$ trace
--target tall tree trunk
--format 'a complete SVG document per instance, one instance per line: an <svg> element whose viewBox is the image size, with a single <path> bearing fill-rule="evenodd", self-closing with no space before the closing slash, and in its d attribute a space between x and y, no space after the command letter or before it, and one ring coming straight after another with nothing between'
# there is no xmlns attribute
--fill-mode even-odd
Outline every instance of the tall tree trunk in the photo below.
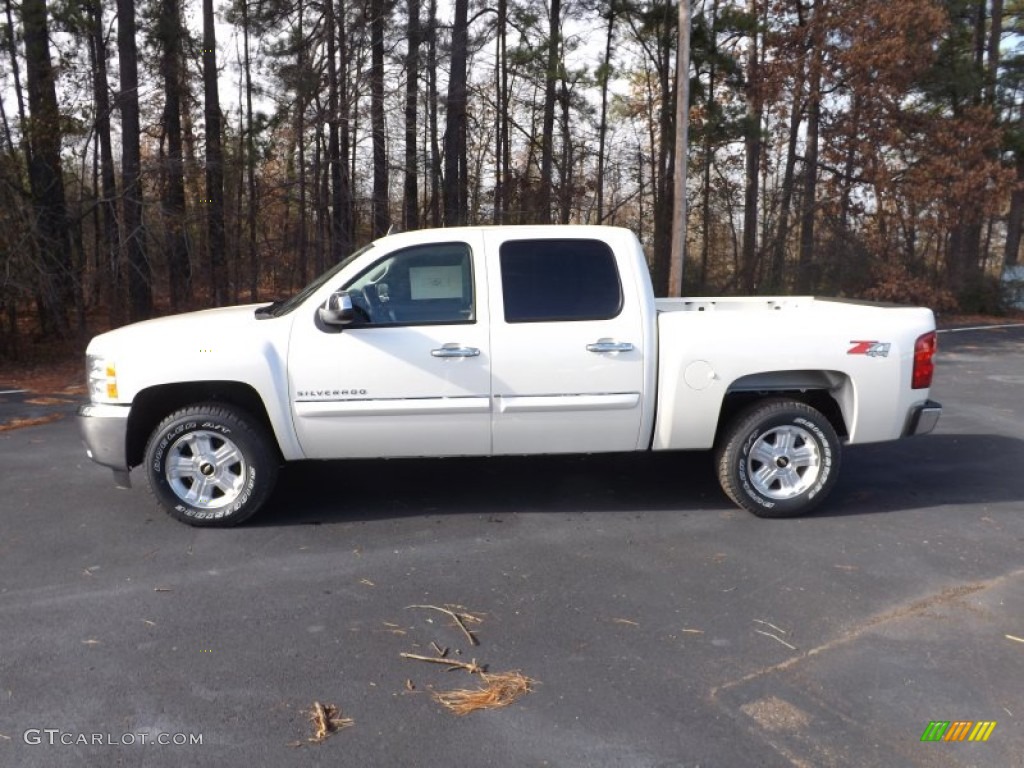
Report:
<svg viewBox="0 0 1024 768"><path fill-rule="evenodd" d="M158 29L162 44L161 70L164 80L165 102L163 117L163 127L167 141L167 156L164 169L165 181L163 204L171 306L175 310L180 309L190 294L191 273L185 226L186 212L181 116L183 79L181 62L183 33L180 16L179 0L163 0Z"/></svg>
<svg viewBox="0 0 1024 768"><path fill-rule="evenodd" d="M562 78L560 83L559 102L561 109L561 166L559 174L559 215L558 224L567 224L571 221L573 197L574 177L574 157L571 126L570 96L566 80Z"/></svg>
<svg viewBox="0 0 1024 768"><path fill-rule="evenodd" d="M371 0L370 6L371 44L371 71L370 78L371 100L371 121L373 164L372 230L374 238L385 235L390 228L388 165L386 145L384 105L384 39L385 3L381 0Z"/></svg>
<svg viewBox="0 0 1024 768"><path fill-rule="evenodd" d="M246 113L245 149L246 157L246 181L248 209L246 213L247 235L247 249L249 268L249 302L256 302L258 297L259 267L256 238L256 213L258 204L255 174L256 161L255 144L255 132L253 116L253 89L250 53L250 25L248 8L249 0L241 0L243 37Z"/></svg>
<svg viewBox="0 0 1024 768"><path fill-rule="evenodd" d="M422 35L420 27L420 0L408 0L406 75L404 184L403 197L403 217L402 222L404 230L417 230L420 226L417 150L418 134L418 97L420 48Z"/></svg>
<svg viewBox="0 0 1024 768"><path fill-rule="evenodd" d="M604 51L602 61L598 71L598 76L600 91L600 105L598 135L598 150L596 180L596 223L600 224L604 221L605 199L605 182L606 148L608 125L609 86L612 66L611 59L615 36L615 26L618 9L616 0L610 0L605 12L607 23Z"/></svg>
<svg viewBox="0 0 1024 768"><path fill-rule="evenodd" d="M133 321L148 317L152 311L151 268L147 257L143 219L143 198L141 182L141 137L138 92L138 80L135 11L134 3L129 0L118 0L118 41L120 76L119 102L122 120L122 178L124 241L127 253L129 316Z"/></svg>
<svg viewBox="0 0 1024 768"><path fill-rule="evenodd" d="M658 116L657 127L651 122L651 149L655 156L651 171L650 183L653 191L653 210L649 215L653 217L653 255L651 271L656 296L670 296L670 277L673 247L673 221L677 203L674 192L676 177L675 172L676 105L675 70L672 53L677 47L676 25L673 21L678 9L674 3L666 0L661 10L664 19L656 41L655 64L658 90L656 98L649 95L652 112L657 108ZM680 248L683 243L677 239Z"/></svg>
<svg viewBox="0 0 1024 768"><path fill-rule="evenodd" d="M803 30L799 43L800 49L794 81L793 93L790 108L789 129L778 216L778 224L772 245L772 254L769 284L770 291L777 292L784 290L785 278L785 261L790 229L790 212L795 184L795 169L799 136L805 105L804 87L805 87L809 41L805 39L806 35L806 21L801 12L802 6L798 4L799 21L797 26Z"/></svg>
<svg viewBox="0 0 1024 768"><path fill-rule="evenodd" d="M824 38L822 0L814 0L813 17L810 22L812 31L811 38L808 89L807 122L805 145L804 170L801 215L801 228L796 289L798 293L809 293L817 284L816 264L814 263L815 223L817 212L817 193L819 144L821 113L821 96L822 70L824 63L823 42Z"/></svg>
<svg viewBox="0 0 1024 768"><path fill-rule="evenodd" d="M497 6L495 76L496 99L495 104L495 148L494 161L495 175L493 224L503 224L507 211L508 166L505 161L508 137L508 103L507 80L508 75L507 46L508 5L507 0L498 0Z"/></svg>
<svg viewBox="0 0 1024 768"><path fill-rule="evenodd" d="M101 0L92 0L89 5L91 28L91 46L93 61L93 84L96 113L96 131L99 147L99 172L101 191L100 209L102 221L102 234L101 239L103 255L100 283L107 301L110 323L115 326L122 324L124 319L121 297L120 236L117 202L118 197L111 139L111 108L108 91L107 52L104 37L103 9Z"/></svg>
<svg viewBox="0 0 1024 768"><path fill-rule="evenodd" d="M748 0L748 10L753 24L747 54L747 67L745 91L747 108L744 130L745 162L744 211L740 284L742 293L754 293L757 258L757 236L759 189L762 143L763 101L761 94L760 55L760 31L761 19L758 0Z"/></svg>
<svg viewBox="0 0 1024 768"><path fill-rule="evenodd" d="M5 42L7 48L16 97L21 135L20 143L26 166L31 165L31 146L29 140L30 131L20 74L20 66L17 48L15 40L15 28L11 0L6 0L5 7L7 22L6 38Z"/></svg>
<svg viewBox="0 0 1024 768"><path fill-rule="evenodd" d="M44 0L24 0L22 7L29 114L29 141L31 148L29 175L32 203L35 211L37 244L39 257L37 283L41 300L43 330L66 338L70 331L66 312L69 301L73 299L73 273L65 194L60 154L61 138L54 74L50 58L47 10Z"/></svg>
<svg viewBox="0 0 1024 768"><path fill-rule="evenodd" d="M337 173L332 169L333 204L336 211L333 225L337 238L332 254L335 261L348 255L354 244L356 231L353 188L355 176L354 169L348 162L351 154L353 162L355 156L352 137L356 134L357 111L352 102L349 76L352 69L358 72L360 67L351 65L348 12L345 0L339 0L336 19L338 60L337 68L338 90L337 110L332 112L334 120L338 121Z"/></svg>
<svg viewBox="0 0 1024 768"><path fill-rule="evenodd" d="M672 183L671 250L668 279L668 296L681 296L683 273L687 252L688 211L686 192L688 167L689 133L690 78L691 0L681 0L678 4L676 60L674 83L674 140L672 144Z"/></svg>
<svg viewBox="0 0 1024 768"><path fill-rule="evenodd" d="M987 60L986 100L988 104L995 106L996 102L998 78L1001 55L1001 43L1003 27L1003 16L1004 0L991 0L992 4L991 15L991 27L988 40Z"/></svg>
<svg viewBox="0 0 1024 768"><path fill-rule="evenodd" d="M699 289L701 293L706 293L708 267L709 265L712 235L711 188L711 175L714 163L714 129L716 104L717 66L713 56L708 64L708 82L705 105L706 117L703 141L701 251L701 269L699 281ZM710 45L714 47L718 14L718 0L714 0L711 7L710 30Z"/></svg>
<svg viewBox="0 0 1024 768"><path fill-rule="evenodd" d="M437 0L429 0L429 10L427 56L427 89L429 149L429 182L430 188L428 209L430 226L439 228L443 223L442 211L442 166L439 135L438 110L439 93L437 82Z"/></svg>
<svg viewBox="0 0 1024 768"><path fill-rule="evenodd" d="M328 164L330 180L330 241L332 262L338 262L349 249L348 236L344 221L346 200L347 152L342 153L340 139L340 123L347 123L348 111L340 112L340 92L343 75L339 71L337 49L340 43L342 50L342 66L346 66L347 36L337 30L337 20L334 0L329 0L326 7L327 24L328 112ZM318 263L317 272L322 271L326 265Z"/></svg>
<svg viewBox="0 0 1024 768"><path fill-rule="evenodd" d="M1019 254L1024 224L1024 150L1018 150L1016 154L1016 184L1011 195L1010 206L1007 221L1007 231L1003 259L1004 267L1016 267L1020 262ZM1024 103L1021 103L1018 119L1024 125Z"/></svg>
<svg viewBox="0 0 1024 768"><path fill-rule="evenodd" d="M467 155L467 62L468 46L468 0L454 0L454 18L451 47L451 67L447 100L446 127L444 141L444 176L443 185L445 226L454 226L466 224L468 190L465 185L468 160Z"/></svg>
<svg viewBox="0 0 1024 768"><path fill-rule="evenodd" d="M561 42L561 0L550 0L548 37L543 110L543 121L541 137L541 166L537 207L537 219L539 223L551 223L551 198L553 183L554 125L556 96L556 89L559 73L559 57Z"/></svg>
<svg viewBox="0 0 1024 768"><path fill-rule="evenodd" d="M216 306L224 306L229 295L229 289L225 250L226 246L224 204L224 178L222 140L222 117L220 105L216 50L215 19L213 9L213 0L203 0L203 66L206 151L206 193L208 237L207 241L210 285L212 303Z"/></svg>
<svg viewBox="0 0 1024 768"><path fill-rule="evenodd" d="M307 102L304 82L300 80L295 116L298 158L298 186L299 190L298 223L298 263L300 285L306 285L308 278L308 235L307 210L306 136L305 113ZM297 64L299 73L305 73L305 57L306 49L305 45L304 6L303 0L298 0L298 37Z"/></svg>

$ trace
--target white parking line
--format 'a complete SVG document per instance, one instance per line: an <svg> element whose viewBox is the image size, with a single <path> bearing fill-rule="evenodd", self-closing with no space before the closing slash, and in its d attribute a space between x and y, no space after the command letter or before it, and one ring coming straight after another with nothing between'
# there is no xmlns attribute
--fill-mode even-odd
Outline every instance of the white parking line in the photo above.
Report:
<svg viewBox="0 0 1024 768"><path fill-rule="evenodd" d="M29 390L19 389L21 390L6 390L0 391L0 395L15 394L20 394L25 393Z"/></svg>
<svg viewBox="0 0 1024 768"><path fill-rule="evenodd" d="M1012 324L986 325L960 328L944 329L937 330L937 333L952 333L982 330L1017 328L1024 327L1024 323L1014 323Z"/></svg>

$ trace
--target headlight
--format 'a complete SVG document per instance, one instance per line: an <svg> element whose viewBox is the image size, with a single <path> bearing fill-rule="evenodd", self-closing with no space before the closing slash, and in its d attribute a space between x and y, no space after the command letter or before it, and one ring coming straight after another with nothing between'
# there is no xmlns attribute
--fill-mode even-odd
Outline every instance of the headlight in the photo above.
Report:
<svg viewBox="0 0 1024 768"><path fill-rule="evenodd" d="M114 363L101 356L93 355L87 355L86 364L88 379L88 389L91 401L98 402L116 400L118 396L116 369Z"/></svg>

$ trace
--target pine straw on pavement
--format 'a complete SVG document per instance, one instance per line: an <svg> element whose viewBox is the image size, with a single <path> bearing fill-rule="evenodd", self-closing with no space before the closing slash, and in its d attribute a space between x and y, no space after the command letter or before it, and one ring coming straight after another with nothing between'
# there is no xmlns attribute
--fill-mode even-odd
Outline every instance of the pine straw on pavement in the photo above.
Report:
<svg viewBox="0 0 1024 768"><path fill-rule="evenodd" d="M462 689L435 693L433 698L454 714L465 715L478 710L503 708L511 704L530 691L535 681L517 671L502 673L480 673L485 686L474 690Z"/></svg>
<svg viewBox="0 0 1024 768"><path fill-rule="evenodd" d="M313 705L309 713L309 717L314 729L314 736L308 739L310 742L321 743L330 735L339 730L352 726L355 722L350 718L340 717L340 710L334 705L330 704L324 705L317 701Z"/></svg>

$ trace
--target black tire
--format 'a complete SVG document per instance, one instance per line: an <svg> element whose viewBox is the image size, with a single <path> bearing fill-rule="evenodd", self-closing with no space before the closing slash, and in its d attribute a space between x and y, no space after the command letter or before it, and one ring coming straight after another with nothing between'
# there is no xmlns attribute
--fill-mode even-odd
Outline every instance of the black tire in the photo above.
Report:
<svg viewBox="0 0 1024 768"><path fill-rule="evenodd" d="M841 455L841 444L833 427L826 417L811 406L795 400L777 398L761 401L740 412L724 430L716 450L716 464L722 489L735 503L759 517L772 518L796 517L808 513L825 499L837 480Z"/></svg>
<svg viewBox="0 0 1024 768"><path fill-rule="evenodd" d="M254 515L270 495L276 480L279 462L270 440L263 429L243 411L222 404L204 403L179 410L165 418L150 436L145 453L145 472L151 492L160 506L174 518L189 525L209 527L237 525Z"/></svg>

